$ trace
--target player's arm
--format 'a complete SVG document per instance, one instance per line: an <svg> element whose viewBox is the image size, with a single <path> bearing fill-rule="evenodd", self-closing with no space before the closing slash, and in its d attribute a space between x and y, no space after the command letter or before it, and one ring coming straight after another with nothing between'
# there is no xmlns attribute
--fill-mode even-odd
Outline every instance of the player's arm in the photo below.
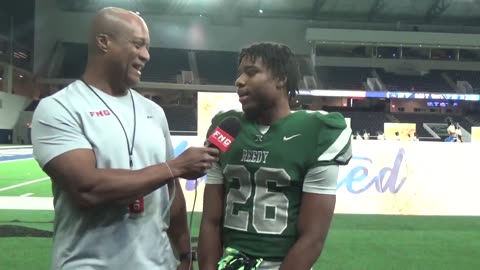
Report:
<svg viewBox="0 0 480 270"><path fill-rule="evenodd" d="M170 210L170 225L167 231L167 233L171 241L172 245L179 257L180 263L187 266L183 269L187 269L191 262L192 258L190 240L190 234L187 222L187 216L185 198L178 179L175 179L175 188L173 182L170 182L168 186L171 192L175 191L175 197ZM172 192L170 196L174 196Z"/></svg>
<svg viewBox="0 0 480 270"><path fill-rule="evenodd" d="M198 254L199 256L199 268L203 270L215 270L218 268L217 263L221 259L223 252L222 228L223 224L224 200L224 192L223 177L220 166L216 163L214 164L207 174L207 184L204 193L203 210L200 230Z"/></svg>
<svg viewBox="0 0 480 270"><path fill-rule="evenodd" d="M138 170L112 169L99 169L96 165L96 158L91 144L84 135L79 124L63 106L49 100L49 102L41 102L37 108L32 123L32 138L35 157L42 167L52 180L69 193L74 203L83 208L93 207L103 204L113 204L126 205L136 199L145 195L162 186L172 179L172 175L165 162ZM217 160L218 149L202 148L189 149L176 159L168 162L174 177L179 177L187 174L201 174L210 167L212 162Z"/></svg>
<svg viewBox="0 0 480 270"><path fill-rule="evenodd" d="M304 184L301 205L297 225L298 237L281 264L280 270L288 270L292 269L299 270L309 270L321 254L329 229L333 215L336 201L336 197L335 193L338 174L338 165L331 165L329 166L320 166L309 171Z"/></svg>
<svg viewBox="0 0 480 270"><path fill-rule="evenodd" d="M287 270L291 269L300 270L307 270L311 268L322 252L329 229L333 215L336 201L336 186L338 177L339 165L344 165L348 163L352 156L351 139L351 130L346 124L345 120L341 114L335 113L330 114L315 114L318 127L317 150L315 153L316 160L308 171L304 179L302 199L297 223L298 237L296 241L289 251L280 268L282 270Z"/></svg>

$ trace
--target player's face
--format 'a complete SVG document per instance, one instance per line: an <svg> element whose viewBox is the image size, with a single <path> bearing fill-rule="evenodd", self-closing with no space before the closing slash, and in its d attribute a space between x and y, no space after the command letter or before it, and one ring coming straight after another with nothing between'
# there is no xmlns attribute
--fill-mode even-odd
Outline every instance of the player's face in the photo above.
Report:
<svg viewBox="0 0 480 270"><path fill-rule="evenodd" d="M237 87L237 92L239 96L239 100L242 104L242 108L247 118L252 119L257 119L261 114L261 113L271 109L277 104L277 100L280 98L282 90L277 88L278 80L274 79L270 71L263 63L262 59L258 58L253 62L251 58L247 57L244 57L241 62L238 68L238 77L235 83Z"/></svg>
<svg viewBox="0 0 480 270"><path fill-rule="evenodd" d="M118 79L123 78L123 83L128 87L134 86L140 81L141 71L150 58L149 49L150 39L148 29L143 20L136 20L131 23L122 31L122 35L113 40L111 49L112 51L112 66L113 72Z"/></svg>

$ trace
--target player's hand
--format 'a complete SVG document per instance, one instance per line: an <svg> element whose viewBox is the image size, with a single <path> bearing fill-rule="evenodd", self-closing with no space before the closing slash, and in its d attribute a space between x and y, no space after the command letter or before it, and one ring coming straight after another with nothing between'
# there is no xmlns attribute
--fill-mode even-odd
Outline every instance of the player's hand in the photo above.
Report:
<svg viewBox="0 0 480 270"><path fill-rule="evenodd" d="M210 147L192 147L187 149L180 155L175 159L169 162L169 164L175 176L187 179L196 179L205 175L207 170L211 168L213 162L217 162L219 158L220 153L218 149Z"/></svg>

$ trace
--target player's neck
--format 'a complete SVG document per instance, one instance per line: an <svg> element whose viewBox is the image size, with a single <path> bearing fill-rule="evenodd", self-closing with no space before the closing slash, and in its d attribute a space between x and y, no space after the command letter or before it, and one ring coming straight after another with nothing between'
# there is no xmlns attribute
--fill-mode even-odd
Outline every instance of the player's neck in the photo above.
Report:
<svg viewBox="0 0 480 270"><path fill-rule="evenodd" d="M287 102L286 106L279 106L269 109L271 110L266 110L263 112L261 114L257 119L256 123L260 125L270 126L273 123L288 116L291 112L290 108Z"/></svg>

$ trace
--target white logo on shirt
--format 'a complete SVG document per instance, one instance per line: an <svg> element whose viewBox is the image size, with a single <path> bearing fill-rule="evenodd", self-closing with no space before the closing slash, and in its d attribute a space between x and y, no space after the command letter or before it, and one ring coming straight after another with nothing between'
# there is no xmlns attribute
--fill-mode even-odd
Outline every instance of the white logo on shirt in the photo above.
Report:
<svg viewBox="0 0 480 270"><path fill-rule="evenodd" d="M288 137L284 136L283 139L283 141L287 141L299 136L303 135L301 134L296 134Z"/></svg>

